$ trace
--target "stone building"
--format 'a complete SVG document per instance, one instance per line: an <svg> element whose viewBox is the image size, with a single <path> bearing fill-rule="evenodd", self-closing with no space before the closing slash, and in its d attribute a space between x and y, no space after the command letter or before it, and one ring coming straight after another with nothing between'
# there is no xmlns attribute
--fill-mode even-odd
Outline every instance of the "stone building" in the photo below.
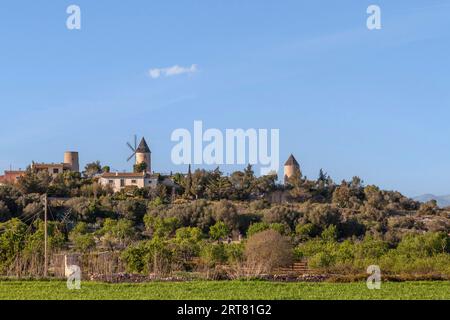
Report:
<svg viewBox="0 0 450 320"><path fill-rule="evenodd" d="M48 171L49 175L55 176L66 171L79 172L79 157L78 152L69 151L64 153L64 162L60 163L37 163L33 162L31 165L31 169L39 171Z"/></svg>
<svg viewBox="0 0 450 320"><path fill-rule="evenodd" d="M284 165L284 182L286 183L289 178L293 176L296 172L300 173L300 166L299 164L293 155L291 154L288 159Z"/></svg>

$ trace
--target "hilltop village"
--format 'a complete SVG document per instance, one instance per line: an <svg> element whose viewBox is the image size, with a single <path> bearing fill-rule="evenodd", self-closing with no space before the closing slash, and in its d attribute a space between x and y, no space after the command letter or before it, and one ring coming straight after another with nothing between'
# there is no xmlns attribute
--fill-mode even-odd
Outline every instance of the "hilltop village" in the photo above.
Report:
<svg viewBox="0 0 450 320"><path fill-rule="evenodd" d="M161 175L156 173L152 172L151 161L151 152L145 139L143 137L139 145L135 151L135 163L133 172L119 172L111 173L108 167L98 169L95 177L102 186L109 187L116 193L127 187L135 187L140 188L151 187L155 188L159 183L171 188L176 188L176 186L168 176L161 179ZM62 163L40 163L32 162L29 168L30 171L39 172L46 172L53 178L66 172L80 173L79 160L79 152L68 151L64 153L64 159ZM15 183L23 176L25 175L27 171L19 170L7 170L0 177L0 184Z"/></svg>
<svg viewBox="0 0 450 320"><path fill-rule="evenodd" d="M251 165L227 175L220 171L188 168L187 172L164 175L153 171L150 148L143 137L139 144L129 145L132 150L133 169L128 172L111 172L111 168L96 161L85 165L84 170L80 171L80 161L78 152L66 152L61 163L33 163L24 171L8 171L1 177L0 194L0 275L43 276L64 276L64 256L77 257L87 278L103 280L130 274L144 279L182 274L210 279L234 279L244 277L294 276L294 280L311 270L315 274L363 274L369 264L380 265L384 273L413 275L443 280L450 275L450 208L439 208L435 201L421 203L404 196L399 192L383 190L373 185L365 185L361 178L356 177L337 183L322 169L316 179L309 179L303 175L299 162L291 154L285 163L282 182L273 174L256 176Z"/></svg>
<svg viewBox="0 0 450 320"><path fill-rule="evenodd" d="M109 167L100 168L94 177L98 180L99 184L105 187L110 187L115 192L119 192L127 187L146 188L155 188L159 185L163 185L174 191L179 187L174 180L172 175L166 176L156 173L152 170L151 151L144 137L142 138L138 146L134 151L135 163L131 172L110 172ZM53 178L66 172L80 173L79 157L79 153L74 151L68 151L64 153L64 160L60 163L38 163L33 161L28 169L35 172L46 172ZM284 181L286 182L300 170L299 162L291 154L284 166ZM16 183L28 171L20 170L5 170L4 175L0 175L0 184Z"/></svg>

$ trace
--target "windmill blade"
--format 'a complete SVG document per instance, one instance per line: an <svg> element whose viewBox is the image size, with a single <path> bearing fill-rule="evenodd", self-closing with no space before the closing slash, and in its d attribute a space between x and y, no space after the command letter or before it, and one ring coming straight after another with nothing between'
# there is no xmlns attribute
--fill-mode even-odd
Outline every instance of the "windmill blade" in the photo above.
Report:
<svg viewBox="0 0 450 320"><path fill-rule="evenodd" d="M127 160L127 162L131 160L135 155L135 151Z"/></svg>
<svg viewBox="0 0 450 320"><path fill-rule="evenodd" d="M134 148L136 151L137 147L137 135L134 135Z"/></svg>
<svg viewBox="0 0 450 320"><path fill-rule="evenodd" d="M127 142L127 146L134 152L136 151L136 148L133 148L131 144Z"/></svg>

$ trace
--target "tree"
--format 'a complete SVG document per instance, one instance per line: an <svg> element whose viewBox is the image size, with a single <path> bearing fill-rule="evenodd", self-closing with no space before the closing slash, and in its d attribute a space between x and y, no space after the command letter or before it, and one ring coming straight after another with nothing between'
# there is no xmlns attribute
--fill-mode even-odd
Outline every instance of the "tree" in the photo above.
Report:
<svg viewBox="0 0 450 320"><path fill-rule="evenodd" d="M191 192L195 199L203 198L208 181L208 175L206 171L207 170L203 170L197 169L192 176L192 183Z"/></svg>
<svg viewBox="0 0 450 320"><path fill-rule="evenodd" d="M238 227L238 215L236 207L231 201L226 200L222 200L215 204L212 209L213 211L213 216L216 221L223 221L230 230L236 230Z"/></svg>
<svg viewBox="0 0 450 320"><path fill-rule="evenodd" d="M14 218L6 222L0 224L0 271L4 271L14 260L23 249L24 249L27 232L27 225L22 222L18 218Z"/></svg>
<svg viewBox="0 0 450 320"><path fill-rule="evenodd" d="M94 249L96 244L95 239L93 234L89 232L87 224L83 222L79 222L75 227L69 234L69 238L73 243L76 249L84 253Z"/></svg>
<svg viewBox="0 0 450 320"><path fill-rule="evenodd" d="M102 167L100 163L100 161L94 161L96 162L89 163L85 166L85 170L83 171L83 175L87 178L91 178L98 174L102 173Z"/></svg>
<svg viewBox="0 0 450 320"><path fill-rule="evenodd" d="M124 247L129 244L135 237L135 231L133 227L133 222L129 220L123 219L119 220L115 220L108 218L104 221L103 227L99 230L98 234L102 237L103 243L109 247L110 249L114 249L116 247Z"/></svg>
<svg viewBox="0 0 450 320"><path fill-rule="evenodd" d="M153 237L167 238L175 233L175 232L180 225L180 222L178 218L174 217L163 218L150 215L146 214L144 218L144 222L147 230L151 232Z"/></svg>
<svg viewBox="0 0 450 320"><path fill-rule="evenodd" d="M191 199L192 195L192 183L193 181L191 169L191 165L189 164L188 172L186 177L184 180L184 192L183 196L188 199Z"/></svg>
<svg viewBox="0 0 450 320"><path fill-rule="evenodd" d="M314 224L310 223L305 223L307 224L299 224L297 225L295 230L297 235L299 236L301 241L309 240L311 238L317 235L318 231L317 232L317 228Z"/></svg>
<svg viewBox="0 0 450 320"><path fill-rule="evenodd" d="M11 214L9 209L5 203L6 202L0 201L0 222L4 222L10 219L11 218Z"/></svg>
<svg viewBox="0 0 450 320"><path fill-rule="evenodd" d="M256 178L254 189L255 195L259 196L263 195L262 196L266 195L272 191L276 189L276 182L278 178L279 177L275 174L270 174L262 176Z"/></svg>
<svg viewBox="0 0 450 320"><path fill-rule="evenodd" d="M52 180L52 178L46 170L39 171L32 169L29 167L26 171L26 173L20 177L19 176L18 183L18 187L21 192L26 194L31 193L35 193L42 194L46 193Z"/></svg>
<svg viewBox="0 0 450 320"><path fill-rule="evenodd" d="M147 168L147 164L146 162L142 162L138 164L135 164L133 167L135 173L139 173L146 172Z"/></svg>
<svg viewBox="0 0 450 320"><path fill-rule="evenodd" d="M341 185L336 188L333 194L332 199L332 203L335 203L338 207L345 208L352 208L354 203L353 199L354 200L356 200L355 194L353 189L351 187L346 181L342 181Z"/></svg>
<svg viewBox="0 0 450 320"><path fill-rule="evenodd" d="M267 273L272 271L276 268L291 265L293 261L293 253L292 246L289 240L274 230L266 230L255 234L249 238L245 248L245 256L248 264L256 273Z"/></svg>
<svg viewBox="0 0 450 320"><path fill-rule="evenodd" d="M220 221L219 220L216 224L210 227L210 231L209 232L210 236L213 240L220 241L220 240L225 238L229 235L230 231L226 224L224 222Z"/></svg>
<svg viewBox="0 0 450 320"><path fill-rule="evenodd" d="M48 190L49 196L61 197L65 197L76 196L79 194L79 190L82 184L81 176L80 173L76 172L69 171L65 171L65 172L58 174L53 180Z"/></svg>
<svg viewBox="0 0 450 320"><path fill-rule="evenodd" d="M227 260L227 254L225 249L225 245L222 243L209 243L205 242L202 247L200 253L200 257L203 263L205 263L207 266L212 267L216 265L217 264L225 263Z"/></svg>
<svg viewBox="0 0 450 320"><path fill-rule="evenodd" d="M146 213L147 209L146 203L144 200L136 199L128 199L118 202L118 203L115 209L119 216L119 217L127 219L132 221L137 224L141 223L143 218Z"/></svg>

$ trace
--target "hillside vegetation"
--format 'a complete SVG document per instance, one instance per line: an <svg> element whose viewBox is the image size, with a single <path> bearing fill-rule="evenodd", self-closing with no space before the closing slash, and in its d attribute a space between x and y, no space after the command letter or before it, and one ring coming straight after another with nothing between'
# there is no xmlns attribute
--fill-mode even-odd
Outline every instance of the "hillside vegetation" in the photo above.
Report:
<svg viewBox="0 0 450 320"><path fill-rule="evenodd" d="M44 228L43 223L44 193L49 196L49 248L51 253L68 252L81 254L86 259L99 252L113 253L114 271L166 276L176 272L200 272L208 278L238 278L244 275L257 276L270 273L278 268L291 265L294 261L307 261L310 268L322 273L362 274L371 263L379 265L385 274L430 274L442 278L450 277L450 209L438 207L435 201L420 203L404 196L398 192L381 190L374 185L365 185L359 177L337 184L321 170L316 180L308 180L299 172L282 185L278 184L276 175L255 177L251 166L225 177L218 169L213 171L197 170L186 175L176 174L170 177L180 187L169 191L163 184L154 189L127 188L116 194L98 184L96 176L102 170L99 163L87 165L83 175L67 172L52 179L47 173L29 170L16 185L0 186L0 272L5 275L25 275L38 276L42 274Z"/></svg>

